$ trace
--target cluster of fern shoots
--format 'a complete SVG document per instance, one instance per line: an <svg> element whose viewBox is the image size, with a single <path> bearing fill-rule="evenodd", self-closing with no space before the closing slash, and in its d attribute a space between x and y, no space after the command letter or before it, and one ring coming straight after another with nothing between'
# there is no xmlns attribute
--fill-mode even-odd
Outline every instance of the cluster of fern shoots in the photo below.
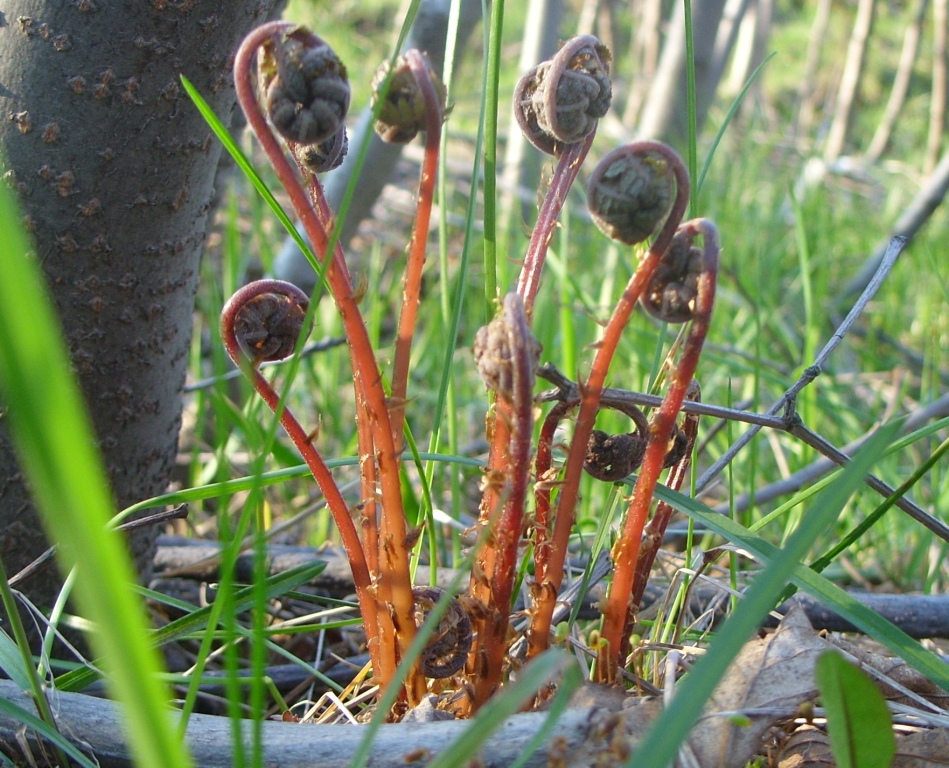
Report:
<svg viewBox="0 0 949 768"><path fill-rule="evenodd" d="M534 146L556 159L515 287L497 300L497 314L474 338L474 361L490 392L487 431L489 450L467 591L457 595L411 584L410 556L422 533L407 524L400 480L411 356L446 107L444 89L423 53L411 49L376 78L375 127L386 141L406 142L425 135L413 233L407 255L392 369L384 376L369 336L343 249L332 235L336 222L318 177L340 163L347 149L345 121L351 96L345 68L327 42L302 26L273 21L254 30L243 43L234 62L239 100L318 257L322 281L336 303L347 338L353 378L361 486L358 500L346 500L315 443L259 369L262 362L287 358L301 348L312 316L309 297L290 283L264 279L239 289L222 311L221 328L227 350L274 412L308 465L325 498L351 566L375 681L383 691L398 684L400 709L416 705L430 689L447 693L450 708L463 717L475 712L504 683L511 670L549 648L583 472L610 483L639 472L612 550L612 581L603 609L594 675L601 681L616 682L628 656L630 631L672 509L660 503L651 514L655 486L668 467L667 485L679 487L687 473L697 426L695 417L678 418L684 399L700 396L693 380L713 306L719 252L718 231L707 219L682 221L689 196L689 177L679 156L664 144L644 140L609 151L589 175L587 203L596 225L611 239L640 248L641 256L599 339L586 378L574 383L540 362L542 351L530 327L548 248L561 210L611 102L610 53L594 36L577 36L522 78L513 97L516 121ZM665 397L650 418L604 384L623 331L637 305L663 322L689 325L668 376ZM525 551L532 558L526 628L519 638L511 626L512 597ZM629 433L610 436L594 428L597 414L603 408L624 412L633 424ZM558 390L537 427L536 378L552 380ZM573 435L563 463L554 461L555 433L569 419Z"/></svg>

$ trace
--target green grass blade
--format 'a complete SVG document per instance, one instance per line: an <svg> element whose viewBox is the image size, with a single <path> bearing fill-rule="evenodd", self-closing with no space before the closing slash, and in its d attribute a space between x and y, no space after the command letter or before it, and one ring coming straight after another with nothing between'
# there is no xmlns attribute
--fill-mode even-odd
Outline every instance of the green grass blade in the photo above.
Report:
<svg viewBox="0 0 949 768"><path fill-rule="evenodd" d="M830 650L818 657L814 673L827 719L827 729L833 753L839 768L887 768L895 754L896 745L892 727L892 719L881 691L867 674L846 660L836 651Z"/></svg>
<svg viewBox="0 0 949 768"><path fill-rule="evenodd" d="M5 633L0 632L0 640L4 641L0 646L3 652L4 669L8 671L11 679L18 681L22 689L31 693L33 701L42 720L55 729L55 723L37 666L33 661L29 640L19 612L15 597L8 580L5 568L0 558L0 593L15 642ZM67 763L66 757L60 752L55 757L62 765ZM17 664L11 656L9 644L13 645L13 651L20 657Z"/></svg>
<svg viewBox="0 0 949 768"><path fill-rule="evenodd" d="M673 761L681 744L700 715L706 702L731 663L774 605L787 583L815 541L837 517L874 463L882 454L895 432L894 424L877 433L856 456L841 476L816 499L812 508L781 550L777 551L749 588L736 609L717 633L706 653L679 686L674 699L653 725L626 765L638 768L664 768Z"/></svg>
<svg viewBox="0 0 949 768"><path fill-rule="evenodd" d="M499 84L501 63L501 46L504 12L504 0L495 0L491 5L488 45L488 55L485 63L484 136L483 223L484 227L483 252L486 311L488 319L493 316L498 300L497 269L497 196Z"/></svg>
<svg viewBox="0 0 949 768"><path fill-rule="evenodd" d="M255 488L278 484L291 480L309 477L311 473L305 464L264 472L258 475L241 477L164 494L144 500L123 510L112 522L118 522L139 511L153 508L218 498L240 492L250 491ZM420 452L417 457L421 460L456 464L476 468L483 468L485 461L468 457L427 452ZM327 466L331 469L344 466L354 466L359 462L356 458L326 460ZM415 457L410 453L405 453L402 460L410 460Z"/></svg>
<svg viewBox="0 0 949 768"><path fill-rule="evenodd" d="M949 692L949 667L938 657L922 648L919 643L886 619L864 605L851 595L805 565L800 564L793 570L790 581L852 624L865 634L877 640L897 656L945 690ZM657 490L657 497L671 504L712 531L745 549L764 565L769 563L782 552L778 547L752 534L745 528L690 498L660 486Z"/></svg>
<svg viewBox="0 0 949 768"><path fill-rule="evenodd" d="M204 99L190 81L183 74L181 78L184 89L215 135L279 220L294 240L313 267L318 275L322 275L323 267L306 241L250 161Z"/></svg>
<svg viewBox="0 0 949 768"><path fill-rule="evenodd" d="M6 632L0 629L0 668L6 677L16 683L22 690L27 691L31 686L31 677L30 670L26 668L19 646Z"/></svg>
<svg viewBox="0 0 949 768"><path fill-rule="evenodd" d="M752 84L756 81L765 67L776 54L776 52L772 52L757 66L732 102L717 132L710 145L695 185L696 195L701 192L706 176L725 133Z"/></svg>
<svg viewBox="0 0 949 768"><path fill-rule="evenodd" d="M108 659L110 690L123 706L131 748L138 765L160 768L191 765L185 747L176 739L166 712L167 694L158 679L160 660L149 642L145 609L130 588L137 581L121 535L106 528L115 508L79 388L73 377L61 331L36 260L29 255L29 246L7 186L0 191L0 231L5 234L0 246L0 385L6 405L9 425L23 472L29 480L37 506L50 537L58 544L59 561L66 568L77 567L75 596L82 611L98 628L90 639L99 654Z"/></svg>
<svg viewBox="0 0 949 768"><path fill-rule="evenodd" d="M854 544L889 510L915 485L925 477L949 450L949 438L946 438L933 452L929 458L924 461L898 489L863 520L857 525L826 553L817 559L810 567L820 574L838 555Z"/></svg>

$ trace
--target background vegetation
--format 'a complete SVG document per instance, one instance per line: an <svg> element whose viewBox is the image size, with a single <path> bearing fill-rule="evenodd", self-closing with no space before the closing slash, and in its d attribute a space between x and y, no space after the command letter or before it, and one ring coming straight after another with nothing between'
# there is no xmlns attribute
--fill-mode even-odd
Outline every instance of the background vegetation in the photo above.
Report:
<svg viewBox="0 0 949 768"><path fill-rule="evenodd" d="M698 143L698 165L706 171L693 210L714 220L722 233L723 261L716 315L699 375L705 402L764 410L808 365L852 302L851 281L924 183L930 90L929 60L921 55L889 149L878 163L861 163L859 155L877 128L910 9L882 5L847 141L848 162L826 170L820 159L843 58L825 55L818 78L804 91L800 80L813 13L812 4L778 3L768 50L773 53L716 147L712 141L732 105L732 93L723 84ZM912 244L845 344L798 406L805 422L836 445L844 446L887 417L908 413L940 396L947 380L940 352L946 345L949 278L941 254L947 231L946 213L941 208ZM469 358L474 331L486 321L477 241L471 258L462 262L463 230L480 101L482 41L474 36L452 86L453 109L446 126L449 150L444 271L430 258L427 301L414 366L410 422L421 447L436 428L430 421L450 344L454 403L440 425L440 452L477 454L483 431L484 390ZM552 269L543 287L535 326L548 360L572 375L591 359L586 345L629 274L631 254L611 248L588 222L578 191L554 247ZM268 271L283 234L236 176L205 269L200 307L204 333L195 338L195 379L226 370L214 333L220 304L249 272ZM348 251L369 285L365 306L385 355L399 301L399 260L408 232L417 156L410 153L375 211L380 220L365 223ZM844 579L892 588L938 590L945 584L944 546L904 515L891 511L836 567ZM367 97L374 62L387 56L399 10L397 3L358 3L320 10L317 28L349 64L356 105ZM355 454L345 348L320 353L307 360L295 389L305 412L320 414L320 437L329 456ZM729 504L811 464L817 453L784 435L761 434L702 498L712 506ZM206 390L192 396L197 424L214 412L214 429L194 436L189 484L246 472L246 421L221 405L220 396ZM650 392L659 363L671 340L642 315L633 320L623 351L625 370L613 369L611 384ZM457 517L475 514L477 470L438 463L432 490L436 506ZM798 519L795 504L769 516L787 498L732 512L746 526L769 517L763 531L779 542ZM938 433L890 456L879 473L896 486L939 443ZM739 433L739 426L703 421L699 475ZM527 238L516 209L503 240L499 285L508 285ZM938 464L913 491L923 508L939 510L946 503L947 475ZM617 9L615 80L619 105L629 70L623 52L633 28L623 9ZM592 483L584 491L586 527L592 530L615 501L609 489ZM463 276L466 290L457 340L444 338L443 304ZM834 4L825 50L845 49L855 9ZM505 9L504 61L514 63L523 25L523 5ZM305 506L310 489L284 487L272 492L275 518ZM505 66L501 81L501 137L513 123L505 99L517 76L516 68ZM605 121L592 153L603 154L614 146L623 126ZM842 530L879 502L872 491L855 496ZM328 524L318 515L294 535L317 544L327 535ZM320 312L317 335L332 338L341 332L329 302ZM799 123L802 92L820 105L806 131ZM287 15L312 22L314 10L308 3L295 2ZM566 9L564 37L576 23L578 8ZM405 490L422 499L416 481Z"/></svg>

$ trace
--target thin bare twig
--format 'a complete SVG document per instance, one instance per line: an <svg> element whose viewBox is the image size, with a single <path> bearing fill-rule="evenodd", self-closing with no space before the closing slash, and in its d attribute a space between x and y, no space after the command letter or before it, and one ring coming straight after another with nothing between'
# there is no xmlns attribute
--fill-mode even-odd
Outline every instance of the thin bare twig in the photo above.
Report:
<svg viewBox="0 0 949 768"><path fill-rule="evenodd" d="M765 503L775 498L793 493L829 472L838 465L828 457L822 456L810 464L788 476L756 490L752 493L742 494L730 502L723 503L713 509L720 514L730 510L738 512L744 511L753 504ZM949 392L928 404L911 411L902 423L901 428L902 433L910 432L935 419L943 418L949 414ZM869 438L869 433L853 441L839 450L846 455L852 455Z"/></svg>
<svg viewBox="0 0 949 768"><path fill-rule="evenodd" d="M906 238L894 237L890 242L880 266L850 311L824 347L815 358L814 364L807 368L796 382L764 413L768 416L772 416L786 409L789 403L793 404L798 394L821 373L821 368L870 301L894 265L906 242ZM756 424L740 436L736 441L713 465L706 470L696 483L696 492L700 492L708 486L760 430L762 425Z"/></svg>
<svg viewBox="0 0 949 768"><path fill-rule="evenodd" d="M755 432L765 427L786 432L798 438L821 453L823 457L806 476L803 471L792 476L796 481L790 485L774 484L785 494L799 489L804 482L828 471L834 466L845 466L850 460L849 455L866 437L860 439L840 450L803 424L792 409L781 415L762 414L687 400L682 404L681 412L752 424ZM538 368L537 375L554 384L558 388L539 393L534 399L538 402L575 402L578 396L577 385L550 364ZM662 397L612 388L605 388L601 400L602 404L613 407L628 404L650 407L659 407ZM895 502L896 506L942 539L949 542L949 527L928 513L908 498L902 497ZM949 406L949 394L907 420L907 428L923 423ZM892 495L896 489L870 473L865 479L867 485L885 497ZM773 493L766 497L755 496L757 502L782 494ZM745 497L737 503L747 505L749 501Z"/></svg>
<svg viewBox="0 0 949 768"><path fill-rule="evenodd" d="M144 516L118 525L116 529L122 531L130 531L154 525L162 524L171 520L187 518L189 509L187 504L181 504L171 510L167 510ZM26 580L39 571L54 558L57 546L53 545L8 580L8 584L12 587Z"/></svg>

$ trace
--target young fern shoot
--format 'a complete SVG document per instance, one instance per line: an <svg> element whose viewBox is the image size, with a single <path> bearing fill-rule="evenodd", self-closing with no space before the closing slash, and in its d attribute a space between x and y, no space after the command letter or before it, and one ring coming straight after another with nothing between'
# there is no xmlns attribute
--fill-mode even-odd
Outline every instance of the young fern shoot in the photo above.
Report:
<svg viewBox="0 0 949 768"><path fill-rule="evenodd" d="M689 194L689 177L681 160L671 148L658 142L643 141L621 147L607 154L594 170L588 185L588 205L595 222L604 233L628 245L640 244L658 230L652 245L632 276L610 318L599 343L590 373L580 392L579 408L572 441L558 498L543 582L537 586L542 600L533 608L531 626L531 652L537 654L547 647L556 595L560 589L569 538L575 519L580 483L607 373L623 332L636 305L646 289L685 212ZM666 443L671 430L661 442Z"/></svg>
<svg viewBox="0 0 949 768"><path fill-rule="evenodd" d="M400 403L391 414L389 400L342 249L338 243L330 251L334 218L317 175L339 164L346 150L345 119L350 101L345 68L325 41L302 26L274 21L254 30L242 43L235 60L234 70L239 102L320 258L323 277L340 313L347 339L353 372L363 500L361 504L364 535L360 540L348 510L343 521L341 495L308 438L285 411L285 426L326 493L337 499L334 512L357 582L375 677L383 688L393 679L414 638L420 614L417 595L413 592L409 567L410 537L403 508L400 478L405 369L401 362L395 378L402 381ZM409 52L405 58L406 71L419 82L411 116L428 135L419 204L419 215L410 256L404 314L408 330L396 358L404 361L408 357L433 193L439 134L445 102L421 53ZM426 690L424 664L414 663L407 672L402 698L410 705L417 703ZM260 374L242 364L272 409L282 405L263 391ZM233 324L233 312L224 314L224 323ZM291 164L281 145L281 139L295 162ZM397 99L403 92L397 88L388 92Z"/></svg>
<svg viewBox="0 0 949 768"><path fill-rule="evenodd" d="M705 218L688 222L679 228L649 282L643 302L644 307L664 321L678 323L690 320L691 324L680 360L673 370L668 390L650 425L649 440L622 530L611 554L614 566L614 574L605 608L601 650L597 671L599 679L612 681L628 650L628 638L638 606L630 598L645 587L634 585L643 534L656 485L663 468L679 461L669 462L669 455L679 434L676 419L691 385L711 319L720 249L717 228ZM702 238L702 248L694 246L698 238Z"/></svg>
<svg viewBox="0 0 949 768"><path fill-rule="evenodd" d="M476 622L478 629L467 670L474 679L461 708L465 713L478 709L501 683L507 642L507 631L517 552L524 533L523 517L529 482L533 402L529 391L520 389L527 381L526 367L516 378L515 373L530 361L530 387L540 350L528 327L549 244L567 194L592 143L598 121L609 108L612 95L609 74L610 52L594 37L586 35L570 39L551 60L542 63L523 76L516 90L514 101L516 120L534 145L560 159L534 231L515 291L504 298L501 315L480 331L476 347L479 369L494 394L493 411L489 414L487 431L490 447L478 526L479 536L483 541L468 592L483 614ZM511 369L501 378L493 370L486 375L485 366Z"/></svg>

